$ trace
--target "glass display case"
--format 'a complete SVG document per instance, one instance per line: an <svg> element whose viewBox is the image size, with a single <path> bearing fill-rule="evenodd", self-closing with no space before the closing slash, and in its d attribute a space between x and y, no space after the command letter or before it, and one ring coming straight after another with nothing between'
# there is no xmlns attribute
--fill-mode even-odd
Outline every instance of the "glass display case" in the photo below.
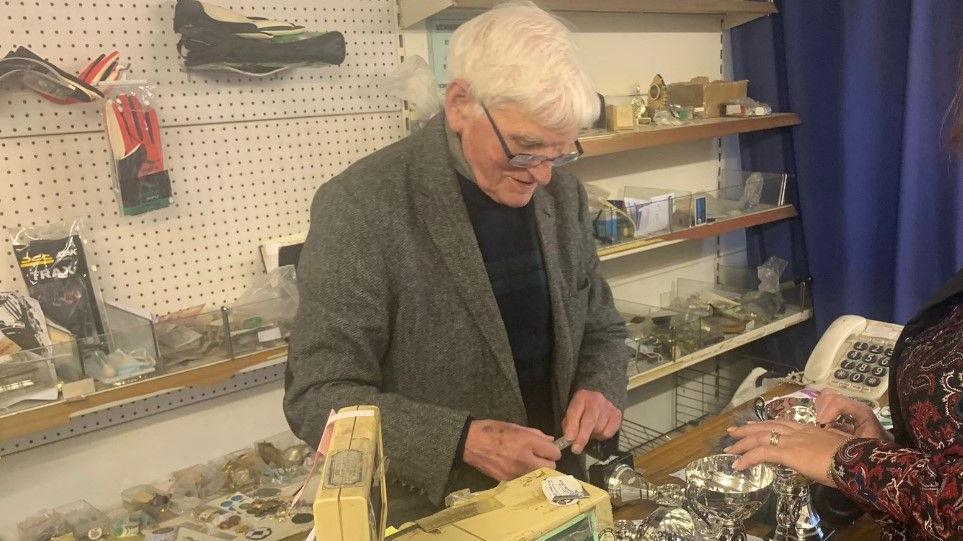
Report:
<svg viewBox="0 0 963 541"><path fill-rule="evenodd" d="M691 227L692 196L689 192L639 187L625 187L622 199L609 200L607 205L597 204L593 211L593 227L595 238L603 245L611 245L638 239L657 238L671 232Z"/></svg>
<svg viewBox="0 0 963 541"><path fill-rule="evenodd" d="M719 189L694 193L692 197L692 226L732 219L748 214L771 209L784 205L789 175L736 170L720 170L718 183Z"/></svg>

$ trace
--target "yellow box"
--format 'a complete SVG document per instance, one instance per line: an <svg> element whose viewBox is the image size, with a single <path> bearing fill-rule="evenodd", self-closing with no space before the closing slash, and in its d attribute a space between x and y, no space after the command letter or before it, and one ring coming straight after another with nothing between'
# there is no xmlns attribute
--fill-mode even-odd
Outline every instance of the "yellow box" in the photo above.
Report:
<svg viewBox="0 0 963 541"><path fill-rule="evenodd" d="M382 541L384 537L387 509L383 462L383 448L380 425L380 410L374 406L353 406L343 408L332 416L333 422L332 432L313 508L317 541Z"/></svg>
<svg viewBox="0 0 963 541"><path fill-rule="evenodd" d="M406 527L390 537L388 541L500 541L511 540L544 541L575 538L584 539L614 540L614 523L609 496L606 492L586 483L580 483L588 496L570 505L560 506L549 502L542 490L542 480L563 474L543 468L511 481L504 482L494 489L476 493L469 499ZM575 531L584 535L576 536Z"/></svg>

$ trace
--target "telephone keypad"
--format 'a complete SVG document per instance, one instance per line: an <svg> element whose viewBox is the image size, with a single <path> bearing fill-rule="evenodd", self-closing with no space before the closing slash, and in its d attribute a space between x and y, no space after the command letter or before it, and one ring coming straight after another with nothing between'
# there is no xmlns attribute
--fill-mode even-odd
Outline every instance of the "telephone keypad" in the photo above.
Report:
<svg viewBox="0 0 963 541"><path fill-rule="evenodd" d="M852 350L850 350L847 354L848 359L856 361L861 359L863 354L858 351Z"/></svg>
<svg viewBox="0 0 963 541"><path fill-rule="evenodd" d="M866 354L864 358L863 357L864 362L869 363L875 363L879 360L880 356L875 354Z"/></svg>
<svg viewBox="0 0 963 541"><path fill-rule="evenodd" d="M857 371L861 373L865 373L869 371L870 369L870 365L866 363L860 363L857 367Z"/></svg>
<svg viewBox="0 0 963 541"><path fill-rule="evenodd" d="M871 344L869 347L869 352L872 353L876 354L880 354L884 353L885 349L886 348L882 345L878 344Z"/></svg>
<svg viewBox="0 0 963 541"><path fill-rule="evenodd" d="M861 351L865 350L868 348L868 344L866 342L858 341L853 344L853 348L856 350Z"/></svg>
<svg viewBox="0 0 963 541"><path fill-rule="evenodd" d="M872 374L875 376L880 377L884 377L887 373L888 372L887 368L883 367L873 367L872 370Z"/></svg>
<svg viewBox="0 0 963 541"><path fill-rule="evenodd" d="M890 347L885 349L884 354L889 357L891 357L894 351L894 349Z"/></svg>
<svg viewBox="0 0 963 541"><path fill-rule="evenodd" d="M861 383L864 379L865 378L864 374L857 372L852 374L851 375L849 379L849 380L854 383Z"/></svg>
<svg viewBox="0 0 963 541"><path fill-rule="evenodd" d="M891 359L888 357L883 357L883 358L879 360L879 365L883 367L888 367L890 364Z"/></svg>
<svg viewBox="0 0 963 541"><path fill-rule="evenodd" d="M856 362L851 360L845 359L844 359L841 364L841 368L848 370L851 370L856 367Z"/></svg>
<svg viewBox="0 0 963 541"><path fill-rule="evenodd" d="M842 369L837 369L834 374L834 377L837 379L844 380L848 379L850 375L850 371Z"/></svg>
<svg viewBox="0 0 963 541"><path fill-rule="evenodd" d="M865 384L871 387L875 387L879 385L881 382L880 378L874 376L870 376L866 378Z"/></svg>

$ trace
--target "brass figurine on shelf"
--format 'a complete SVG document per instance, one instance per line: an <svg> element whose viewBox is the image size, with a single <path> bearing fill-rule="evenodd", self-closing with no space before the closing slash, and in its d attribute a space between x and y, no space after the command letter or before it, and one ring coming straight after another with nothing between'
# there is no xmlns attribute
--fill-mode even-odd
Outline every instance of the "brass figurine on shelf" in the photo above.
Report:
<svg viewBox="0 0 963 541"><path fill-rule="evenodd" d="M651 119L656 112L668 110L668 91L667 86L663 78L660 74L656 74L649 86L647 104L647 114Z"/></svg>
<svg viewBox="0 0 963 541"><path fill-rule="evenodd" d="M646 101L646 95L643 94L642 89L640 85L636 85L636 90L632 97L631 103L634 113L635 121L637 125L647 124L651 122Z"/></svg>

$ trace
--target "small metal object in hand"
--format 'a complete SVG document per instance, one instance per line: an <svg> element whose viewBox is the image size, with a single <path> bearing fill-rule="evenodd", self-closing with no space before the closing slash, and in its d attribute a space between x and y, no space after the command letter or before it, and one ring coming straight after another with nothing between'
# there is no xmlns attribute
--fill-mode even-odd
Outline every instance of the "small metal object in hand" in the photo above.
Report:
<svg viewBox="0 0 963 541"><path fill-rule="evenodd" d="M572 445L572 441L568 440L564 437L560 437L553 442L553 445L561 451L563 451Z"/></svg>
<svg viewBox="0 0 963 541"><path fill-rule="evenodd" d="M775 447L778 446L780 435L775 429L772 429L770 433L769 442L770 445Z"/></svg>

